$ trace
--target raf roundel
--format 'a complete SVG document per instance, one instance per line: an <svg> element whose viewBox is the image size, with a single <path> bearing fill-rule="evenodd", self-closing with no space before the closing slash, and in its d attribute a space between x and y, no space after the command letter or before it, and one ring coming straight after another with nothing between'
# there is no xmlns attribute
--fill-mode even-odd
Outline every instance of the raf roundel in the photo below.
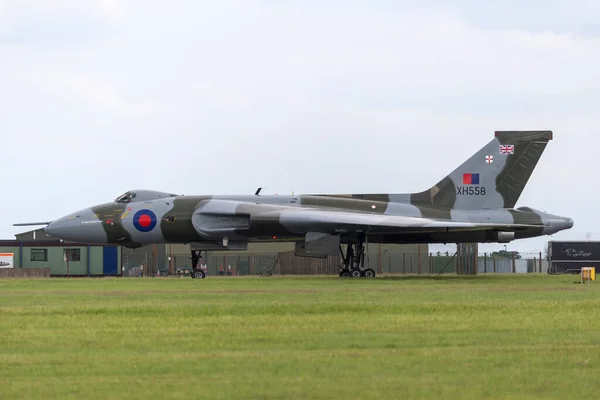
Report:
<svg viewBox="0 0 600 400"><path fill-rule="evenodd" d="M155 227L157 223L157 219L155 214L150 210L146 209L142 209L135 213L133 220L134 225L137 230L143 232L147 232L151 231Z"/></svg>

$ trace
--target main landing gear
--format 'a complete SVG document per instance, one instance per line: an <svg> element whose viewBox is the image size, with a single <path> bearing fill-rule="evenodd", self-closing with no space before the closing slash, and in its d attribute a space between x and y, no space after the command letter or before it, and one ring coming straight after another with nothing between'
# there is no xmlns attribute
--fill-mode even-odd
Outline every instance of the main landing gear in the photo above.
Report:
<svg viewBox="0 0 600 400"><path fill-rule="evenodd" d="M340 245L340 251L344 262L340 266L341 270L339 274L340 277L352 277L356 278L365 277L371 278L375 277L375 271L370 268L365 268L364 249L365 235L361 233L358 239L355 243L348 243L347 252L345 257L342 249Z"/></svg>
<svg viewBox="0 0 600 400"><path fill-rule="evenodd" d="M197 269L198 262L201 257L201 251L197 250L192 250L191 253L192 266L192 270L190 274L193 279L204 279L206 275L205 276L205 272L201 269Z"/></svg>

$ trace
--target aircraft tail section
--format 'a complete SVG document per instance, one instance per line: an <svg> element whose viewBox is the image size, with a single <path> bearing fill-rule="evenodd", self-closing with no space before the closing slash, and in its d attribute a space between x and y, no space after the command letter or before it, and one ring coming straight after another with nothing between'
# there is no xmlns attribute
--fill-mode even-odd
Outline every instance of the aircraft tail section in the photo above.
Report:
<svg viewBox="0 0 600 400"><path fill-rule="evenodd" d="M494 139L487 144L457 168L431 188L422 192L410 194L410 202L415 205L430 206L454 209L513 208L518 200L548 143L553 137L552 131L546 130L539 131L496 131ZM394 201L394 195L390 195L390 200Z"/></svg>

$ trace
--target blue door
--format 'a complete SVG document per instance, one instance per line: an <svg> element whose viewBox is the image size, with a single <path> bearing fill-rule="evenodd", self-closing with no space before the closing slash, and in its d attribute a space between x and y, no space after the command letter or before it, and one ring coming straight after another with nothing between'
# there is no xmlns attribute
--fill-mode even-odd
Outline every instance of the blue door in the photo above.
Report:
<svg viewBox="0 0 600 400"><path fill-rule="evenodd" d="M118 275L118 250L116 246L111 246L109 247L103 247L103 275Z"/></svg>

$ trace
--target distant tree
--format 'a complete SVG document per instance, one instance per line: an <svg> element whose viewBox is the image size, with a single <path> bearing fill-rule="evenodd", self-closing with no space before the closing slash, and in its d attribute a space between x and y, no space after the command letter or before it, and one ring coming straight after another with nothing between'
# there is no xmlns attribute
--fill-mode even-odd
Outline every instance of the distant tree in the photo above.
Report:
<svg viewBox="0 0 600 400"><path fill-rule="evenodd" d="M491 257L492 256L496 258L512 258L513 253L515 259L519 259L522 257L519 253L518 251L511 251L502 250L491 253Z"/></svg>

